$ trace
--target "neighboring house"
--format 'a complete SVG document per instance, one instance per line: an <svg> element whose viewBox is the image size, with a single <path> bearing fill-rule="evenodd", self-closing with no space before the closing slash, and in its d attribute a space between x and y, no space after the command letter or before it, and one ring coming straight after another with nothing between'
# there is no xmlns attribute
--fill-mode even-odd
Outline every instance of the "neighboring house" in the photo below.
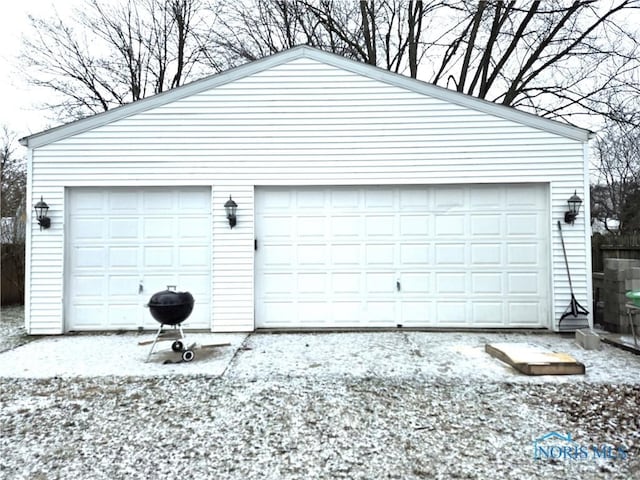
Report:
<svg viewBox="0 0 640 480"><path fill-rule="evenodd" d="M107 330L157 327L144 305L152 294L171 284L194 294L195 310L184 326L222 332L274 328L370 327L543 328L555 329L571 298L557 224L575 190L585 206L572 226L562 223L575 295L583 305L591 305L589 201L587 149L588 131L471 97L307 47L298 47L167 92L22 139L29 150L28 196L32 207L42 196L50 208L51 227L42 231L31 217L27 243L26 329L32 334L56 334L74 330ZM237 225L231 229L223 207L230 197L237 203Z"/></svg>

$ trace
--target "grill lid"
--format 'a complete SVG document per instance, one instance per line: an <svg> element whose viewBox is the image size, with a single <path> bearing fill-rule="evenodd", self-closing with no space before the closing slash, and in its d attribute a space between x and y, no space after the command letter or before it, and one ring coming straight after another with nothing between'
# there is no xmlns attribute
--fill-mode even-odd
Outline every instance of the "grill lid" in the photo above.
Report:
<svg viewBox="0 0 640 480"><path fill-rule="evenodd" d="M192 295L188 292L179 292L175 291L175 287L168 286L166 290L154 293L148 303L148 307L169 306L193 305L194 299Z"/></svg>

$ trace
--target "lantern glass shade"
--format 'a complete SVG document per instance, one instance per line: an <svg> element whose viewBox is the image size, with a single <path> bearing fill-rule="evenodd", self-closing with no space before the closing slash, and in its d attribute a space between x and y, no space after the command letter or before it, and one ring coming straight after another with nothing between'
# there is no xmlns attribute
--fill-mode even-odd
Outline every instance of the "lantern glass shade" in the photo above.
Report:
<svg viewBox="0 0 640 480"><path fill-rule="evenodd" d="M236 218L236 214L237 204L232 200L231 195L227 201L224 206L226 211L226 215L231 229L236 225L237 221Z"/></svg>
<svg viewBox="0 0 640 480"><path fill-rule="evenodd" d="M577 215L579 212L580 207L582 203L581 197L577 196L577 191L574 191L574 195L569 198L568 202L569 210L573 215Z"/></svg>
<svg viewBox="0 0 640 480"><path fill-rule="evenodd" d="M227 218L234 217L235 217L236 213L237 205L232 199L230 195L228 202L226 202L224 206L226 211Z"/></svg>
<svg viewBox="0 0 640 480"><path fill-rule="evenodd" d="M48 211L49 207L43 200L43 198L41 195L41 200L35 204L34 208L38 219L41 219L47 216Z"/></svg>

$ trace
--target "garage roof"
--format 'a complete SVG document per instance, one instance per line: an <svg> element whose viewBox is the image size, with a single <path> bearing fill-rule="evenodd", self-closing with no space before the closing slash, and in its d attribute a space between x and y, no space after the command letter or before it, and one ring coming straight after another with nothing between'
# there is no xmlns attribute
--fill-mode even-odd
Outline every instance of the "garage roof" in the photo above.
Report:
<svg viewBox="0 0 640 480"><path fill-rule="evenodd" d="M226 71L204 78L171 90L79 120L31 135L20 139L21 144L30 148L37 148L121 119L234 81L300 58L307 58L376 80L451 103L479 111L572 139L585 142L589 139L590 131L572 125L541 117L506 106L484 100L385 70L381 68L342 57L307 46L299 46Z"/></svg>

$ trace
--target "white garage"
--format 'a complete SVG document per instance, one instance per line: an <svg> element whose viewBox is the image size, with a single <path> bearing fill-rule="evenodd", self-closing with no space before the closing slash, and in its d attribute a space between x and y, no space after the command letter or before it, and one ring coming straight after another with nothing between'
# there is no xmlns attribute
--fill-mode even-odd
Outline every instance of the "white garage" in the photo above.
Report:
<svg viewBox="0 0 640 480"><path fill-rule="evenodd" d="M588 149L589 131L452 91L312 48L301 46L118 108L21 139L28 149L25 326L29 334L61 334L69 331L156 328L145 305L152 294L171 285L194 294L196 308L184 326L219 332L249 332L257 329L344 328L543 328L553 330L587 327L590 317L559 321L572 299L557 222L562 223L574 295L583 307L591 305ZM573 193L582 198L582 207L574 222L564 223ZM48 206L48 220L41 229L33 207L42 198ZM231 198L237 206L236 219L228 219L225 205Z"/></svg>
<svg viewBox="0 0 640 480"><path fill-rule="evenodd" d="M68 192L68 247L66 330L133 330L139 327L152 328L157 325L144 306L154 292L166 289L168 285L187 287L197 300L193 312L184 325L191 328L210 329L211 264L210 259L211 228L210 215L211 193L209 188L71 188Z"/></svg>
<svg viewBox="0 0 640 480"><path fill-rule="evenodd" d="M549 250L548 193L546 185L501 185L314 188L261 188L256 192L256 326L260 328L390 327L542 327L549 321L550 261Z"/></svg>

